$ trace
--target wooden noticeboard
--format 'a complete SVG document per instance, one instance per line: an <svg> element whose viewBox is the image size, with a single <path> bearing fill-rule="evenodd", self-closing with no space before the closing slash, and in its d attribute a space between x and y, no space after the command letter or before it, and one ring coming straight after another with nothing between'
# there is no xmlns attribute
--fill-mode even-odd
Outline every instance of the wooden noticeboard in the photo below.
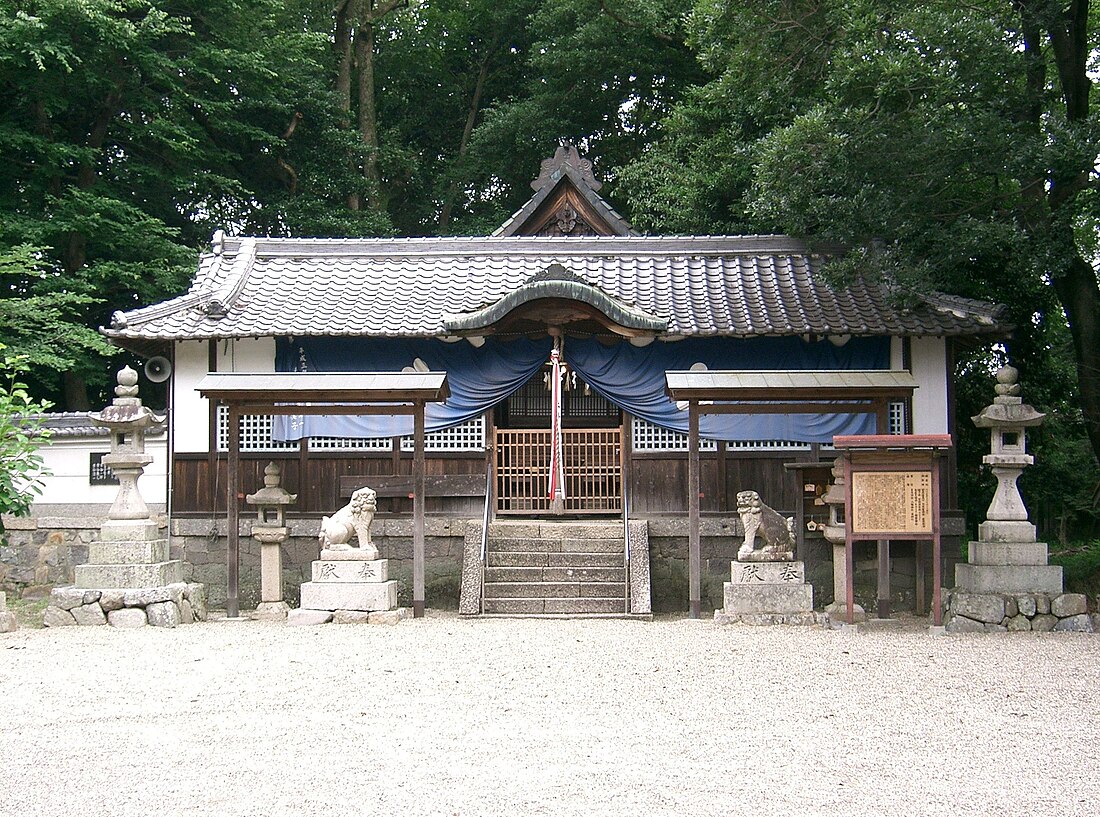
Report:
<svg viewBox="0 0 1100 817"><path fill-rule="evenodd" d="M953 446L949 435L860 435L834 437L834 447L844 456L846 534L846 601L849 625L854 623L853 542L860 540L880 540L879 570L881 583L884 565L883 546L888 551L888 539L930 540L932 544L933 568L933 623L941 626L940 587L939 457Z"/></svg>
<svg viewBox="0 0 1100 817"><path fill-rule="evenodd" d="M929 470L910 471L855 471L852 475L852 530L858 534L933 534L932 492L932 476Z"/></svg>

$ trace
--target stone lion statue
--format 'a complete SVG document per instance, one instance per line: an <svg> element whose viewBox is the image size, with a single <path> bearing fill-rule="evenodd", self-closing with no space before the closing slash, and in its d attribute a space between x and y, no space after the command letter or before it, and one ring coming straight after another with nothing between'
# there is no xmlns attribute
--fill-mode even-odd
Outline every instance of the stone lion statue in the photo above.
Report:
<svg viewBox="0 0 1100 817"><path fill-rule="evenodd" d="M744 530L744 542L737 554L738 560L761 561L784 561L793 559L795 546L793 517L785 519L772 508L764 504L756 491L739 491L736 498L738 511ZM758 535L764 544L758 551L755 547Z"/></svg>
<svg viewBox="0 0 1100 817"><path fill-rule="evenodd" d="M377 558L378 552L370 538L370 527L374 517L377 505L377 496L375 491L368 487L362 487L353 493L349 503L331 516L322 517L319 538L323 550L352 550L353 546L349 543L354 535L358 540L358 549L374 553L367 558Z"/></svg>

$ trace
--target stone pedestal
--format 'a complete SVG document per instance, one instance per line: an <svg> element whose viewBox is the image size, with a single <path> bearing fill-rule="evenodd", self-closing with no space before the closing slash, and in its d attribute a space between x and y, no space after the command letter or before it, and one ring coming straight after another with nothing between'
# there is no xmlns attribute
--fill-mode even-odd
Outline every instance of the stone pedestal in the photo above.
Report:
<svg viewBox="0 0 1100 817"><path fill-rule="evenodd" d="M348 550L321 550L320 559L312 563L312 580L301 585L301 611L309 611L378 613L397 610L397 582L388 579L388 560L368 558L374 554L369 550L356 548ZM362 618L353 616L337 616L338 620L354 621Z"/></svg>
<svg viewBox="0 0 1100 817"><path fill-rule="evenodd" d="M845 532L843 526L839 526L839 544L835 533L830 539L828 532L827 536L833 547L833 574L834 584L833 595L834 601L825 607L825 611L833 621L848 621L847 605L845 601L847 592L846 581L847 577L846 548L844 541ZM866 613L860 604L854 603L854 621L861 622L866 620Z"/></svg>
<svg viewBox="0 0 1100 817"><path fill-rule="evenodd" d="M731 581L724 584L724 609L715 612L715 623L742 622L752 624L819 624L819 616L813 612L813 586L805 582L805 570L803 561L734 561L731 566Z"/></svg>

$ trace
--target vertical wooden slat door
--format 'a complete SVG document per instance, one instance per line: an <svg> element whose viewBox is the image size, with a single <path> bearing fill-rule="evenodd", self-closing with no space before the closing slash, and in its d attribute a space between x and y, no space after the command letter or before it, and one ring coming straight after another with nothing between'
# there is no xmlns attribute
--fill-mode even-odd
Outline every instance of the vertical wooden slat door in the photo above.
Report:
<svg viewBox="0 0 1100 817"><path fill-rule="evenodd" d="M599 428L595 429L567 429L563 431L563 461L567 495L564 505L565 514L616 514L622 511L621 428ZM551 433L549 429L497 429L494 459L498 514L545 515L550 513L551 507L548 491Z"/></svg>

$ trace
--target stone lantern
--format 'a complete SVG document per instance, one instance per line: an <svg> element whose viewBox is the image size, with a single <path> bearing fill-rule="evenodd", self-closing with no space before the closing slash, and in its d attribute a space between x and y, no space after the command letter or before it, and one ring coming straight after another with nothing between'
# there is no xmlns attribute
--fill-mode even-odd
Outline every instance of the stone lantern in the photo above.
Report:
<svg viewBox="0 0 1100 817"><path fill-rule="evenodd" d="M246 502L257 508L257 520L251 529L251 534L261 546L261 601L256 610L255 618L285 619L289 608L283 598L282 579L282 543L289 537L285 521L285 508L296 501L297 495L290 494L280 486L281 478L279 466L272 462L266 466L264 473L264 487L255 493L246 496Z"/></svg>
<svg viewBox="0 0 1100 817"><path fill-rule="evenodd" d="M142 404L138 395L138 374L127 365L117 375L116 397L111 404L98 413L90 415L93 420L110 429L110 453L103 458L102 463L109 467L119 481L119 490L108 515L110 520L149 520L155 534L156 528L150 519L149 511L140 494L137 483L145 468L154 459L144 451L146 430L161 426L164 420Z"/></svg>
<svg viewBox="0 0 1100 817"><path fill-rule="evenodd" d="M844 475L843 458L839 456L834 461L832 469L832 481L821 498L829 507L829 517L823 531L825 539L833 546L834 600L825 610L838 620L847 616L846 593L846 524L844 516L846 485ZM854 604L854 620L863 621L866 617L865 611L860 604Z"/></svg>
<svg viewBox="0 0 1100 817"><path fill-rule="evenodd" d="M989 465L998 483L984 523L979 527L979 539L984 542L1034 542L1036 537L1035 526L1028 521L1028 513L1018 489L1017 481L1023 469L1034 463L1034 458L1026 452L1026 428L1040 425L1045 415L1022 403L1017 369L1006 365L996 372L996 395L992 403L971 419L977 427L991 429L991 453L983 457L983 462Z"/></svg>

